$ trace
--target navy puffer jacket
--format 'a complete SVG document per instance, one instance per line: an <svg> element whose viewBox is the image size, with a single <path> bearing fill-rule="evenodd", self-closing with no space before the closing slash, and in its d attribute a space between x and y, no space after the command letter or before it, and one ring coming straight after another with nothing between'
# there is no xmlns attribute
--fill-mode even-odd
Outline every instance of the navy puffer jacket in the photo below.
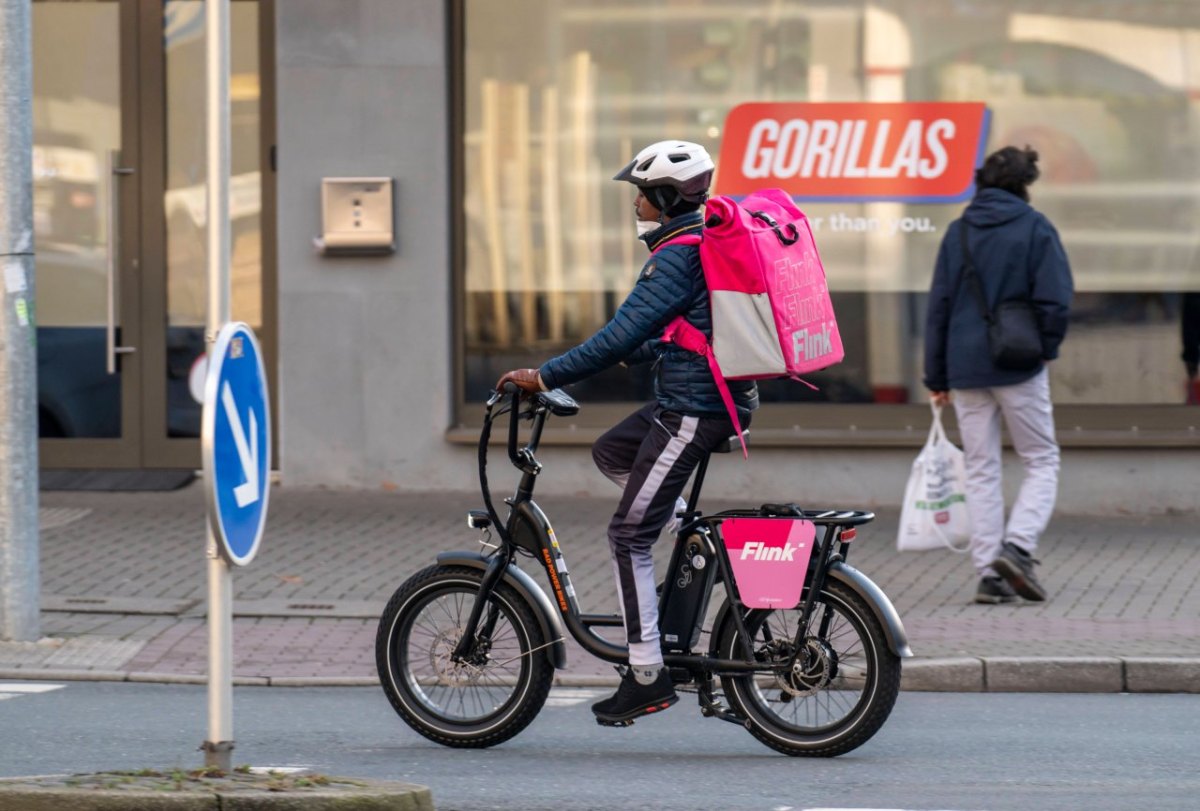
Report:
<svg viewBox="0 0 1200 811"><path fill-rule="evenodd" d="M619 363L629 364L656 359L655 392L661 407L689 416L724 416L726 411L705 357L658 340L667 324L680 315L711 339L712 329L708 292L700 263L698 245L670 244L648 258L630 294L605 326L582 344L548 361L538 370L546 387L556 388L583 380ZM652 251L680 235L702 233L702 215L695 213L672 218L670 222L643 237ZM757 389L753 381L728 381L728 385L738 412L747 414L758 407Z"/></svg>
<svg viewBox="0 0 1200 811"><path fill-rule="evenodd" d="M928 305L925 339L925 385L933 391L1014 385L1035 376L1043 366L1023 372L999 368L991 361L987 325L975 295L963 279L964 265L961 242L966 222L970 254L992 312L1002 301L1027 300L1032 304L1040 328L1044 360L1054 360L1067 330L1073 283L1068 260L1056 230L1046 217L1016 195L997 188L985 188L978 191L961 219L949 225L939 250Z"/></svg>

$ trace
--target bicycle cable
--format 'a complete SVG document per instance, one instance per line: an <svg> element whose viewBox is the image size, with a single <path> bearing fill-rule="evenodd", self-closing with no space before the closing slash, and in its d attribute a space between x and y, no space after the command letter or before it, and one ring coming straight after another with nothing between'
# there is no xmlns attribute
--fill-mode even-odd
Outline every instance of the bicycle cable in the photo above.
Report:
<svg viewBox="0 0 1200 811"><path fill-rule="evenodd" d="M513 406L502 407L499 411L493 413L493 409L497 400L489 400L485 413L484 425L481 434L478 452L478 462L481 491L486 508L493 525L502 541L511 548L517 548L512 543L506 527L501 521L495 509L488 485L486 469L487 465L487 450L494 419L513 410Z"/></svg>

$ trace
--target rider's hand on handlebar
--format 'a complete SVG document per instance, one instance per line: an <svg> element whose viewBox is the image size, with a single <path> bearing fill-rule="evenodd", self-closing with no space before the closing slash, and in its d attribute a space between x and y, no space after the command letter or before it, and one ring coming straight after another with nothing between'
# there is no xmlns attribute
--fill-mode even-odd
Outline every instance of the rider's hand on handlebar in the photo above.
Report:
<svg viewBox="0 0 1200 811"><path fill-rule="evenodd" d="M506 383L511 383L520 389L527 392L548 391L547 387L543 384L537 369L527 368L508 371L502 375L495 386L495 390L502 392Z"/></svg>

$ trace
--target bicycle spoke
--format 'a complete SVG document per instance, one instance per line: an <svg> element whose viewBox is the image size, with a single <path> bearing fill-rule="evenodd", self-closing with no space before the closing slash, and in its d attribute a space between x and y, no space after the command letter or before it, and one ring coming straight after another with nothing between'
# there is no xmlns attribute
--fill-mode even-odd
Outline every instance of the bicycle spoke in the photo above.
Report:
<svg viewBox="0 0 1200 811"><path fill-rule="evenodd" d="M813 620L801 641L803 648L796 653L797 631L801 628L799 608L755 615L748 629L755 639L754 646L757 654L778 665L784 664L795 654L805 671L795 674L781 672L749 678L747 684L760 709L787 727L803 731L816 731L839 723L856 712L864 698L870 673L870 666L860 628L837 605L820 600L814 602L810 616ZM826 634L818 634L823 618Z"/></svg>
<svg viewBox="0 0 1200 811"><path fill-rule="evenodd" d="M487 646L469 654L468 659L457 663L450 660L451 647L456 644L477 593L467 589L458 589L434 596L417 611L410 627L406 656L409 663L408 676L414 692L433 711L465 723L487 717L505 704L520 677L524 665L520 640L509 616L502 605L492 602L488 607L497 613L492 640L480 640Z"/></svg>

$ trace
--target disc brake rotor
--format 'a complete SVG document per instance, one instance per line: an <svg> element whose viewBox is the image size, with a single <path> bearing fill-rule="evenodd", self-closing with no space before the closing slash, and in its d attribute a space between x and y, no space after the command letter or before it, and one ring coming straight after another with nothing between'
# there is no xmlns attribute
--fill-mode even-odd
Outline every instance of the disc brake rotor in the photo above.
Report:
<svg viewBox="0 0 1200 811"><path fill-rule="evenodd" d="M790 697L805 697L814 695L829 686L837 671L836 653L823 641L814 637L807 637L803 648L797 656L790 672L780 673L777 677L779 688Z"/></svg>
<svg viewBox="0 0 1200 811"><path fill-rule="evenodd" d="M455 627L446 629L440 629L429 648L429 664L436 674L440 683L456 687L467 686L477 682L484 672L482 667L488 660L486 647L479 643L466 660L457 662L453 661L453 653L462 635L462 628Z"/></svg>

